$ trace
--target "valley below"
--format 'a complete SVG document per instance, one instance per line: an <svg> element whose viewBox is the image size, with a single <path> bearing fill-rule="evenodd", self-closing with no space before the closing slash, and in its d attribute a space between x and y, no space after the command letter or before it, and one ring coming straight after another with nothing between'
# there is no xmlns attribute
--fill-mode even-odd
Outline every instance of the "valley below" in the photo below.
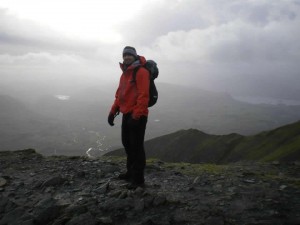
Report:
<svg viewBox="0 0 300 225"><path fill-rule="evenodd" d="M107 122L107 116L114 98L115 85L104 85L68 89L64 88L54 91L50 87L30 89L23 87L0 94L0 151L33 148L43 155L87 155L87 151L94 156L99 156L121 147L120 135L121 125L121 114L116 118L114 127L110 127ZM300 119L300 106L294 105L285 105L251 104L238 101L226 93L211 92L199 89L164 83L157 83L159 98L157 105L150 108L146 134L146 141L184 129L196 129L211 135L227 135L233 133L244 135L254 135L264 131L268 131L290 123L294 123Z"/></svg>

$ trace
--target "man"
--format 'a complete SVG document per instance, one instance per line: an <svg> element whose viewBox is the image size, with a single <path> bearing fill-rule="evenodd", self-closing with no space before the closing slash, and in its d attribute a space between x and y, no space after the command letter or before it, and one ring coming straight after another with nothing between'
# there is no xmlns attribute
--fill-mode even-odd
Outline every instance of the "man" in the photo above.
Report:
<svg viewBox="0 0 300 225"><path fill-rule="evenodd" d="M123 63L119 63L123 72L120 78L119 86L116 92L115 99L108 117L108 122L112 127L114 124L114 119L118 112L123 113L122 122L122 129L121 131L122 141L127 157L126 165L127 169L126 173L118 175L120 178L131 182L132 186L143 186L144 182L144 172L146 161L144 146L144 139L148 113L149 91L150 80L149 79L149 72L142 66L146 64L146 59L142 56L138 56L134 47L126 46L123 51ZM135 81L133 78L134 69L137 70Z"/></svg>

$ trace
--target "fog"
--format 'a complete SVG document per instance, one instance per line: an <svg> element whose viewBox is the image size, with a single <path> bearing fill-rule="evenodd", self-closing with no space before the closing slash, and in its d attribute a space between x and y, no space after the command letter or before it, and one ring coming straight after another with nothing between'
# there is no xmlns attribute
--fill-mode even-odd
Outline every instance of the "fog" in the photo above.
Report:
<svg viewBox="0 0 300 225"><path fill-rule="evenodd" d="M105 42L92 35L88 38L62 33L60 30L36 20L23 18L8 7L0 7L0 50L1 90L29 84L41 87L45 86L76 88L104 82L117 83L121 73L118 63L122 60L121 53L124 46L129 45L135 46L139 54L157 61L160 69L159 81L197 87L207 90L228 93L235 96L256 96L295 100L300 99L300 76L299 72L300 50L300 6L299 1L243 1L239 0L231 1L214 1L202 0L172 1L146 1L141 8L134 13L135 17L113 25L116 32L122 37L119 41ZM77 24L79 29L85 24ZM85 17L86 13L78 16Z"/></svg>
<svg viewBox="0 0 300 225"><path fill-rule="evenodd" d="M155 137L182 129L195 128L211 134L226 134L235 132L247 135L270 129L299 120L300 110L299 106L289 106L284 104L297 105L300 100L300 1L237 0L227 1L192 0L180 1L162 0L140 1L130 0L131 7L124 9L123 2L118 0L97 2L92 0L82 1L71 4L67 1L52 1L44 5L35 0L17 4L18 0L1 0L0 5L0 68L1 146L10 149L36 147L49 154L61 148L66 152L76 148L76 154L82 154L89 149L99 147L99 140L105 141L108 148L120 146L120 117L114 128L110 128L106 121L122 71L118 65L122 60L122 50L126 45L134 46L139 54L157 62L160 72L157 82L159 94L158 104L150 110L147 139ZM256 103L270 103L270 105L257 105L247 104L240 101Z"/></svg>

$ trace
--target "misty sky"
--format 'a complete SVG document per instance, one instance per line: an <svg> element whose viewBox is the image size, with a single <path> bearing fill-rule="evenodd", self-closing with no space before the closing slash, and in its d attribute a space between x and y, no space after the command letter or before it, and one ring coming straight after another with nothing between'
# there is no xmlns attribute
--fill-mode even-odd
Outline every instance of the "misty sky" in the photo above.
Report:
<svg viewBox="0 0 300 225"><path fill-rule="evenodd" d="M138 54L157 61L160 69L160 75L157 81L196 86L208 90L227 92L233 95L253 95L292 99L300 99L300 0L146 0L75 0L53 0L49 1L29 0L0 0L0 88L4 88L16 82L19 86L23 81L47 83L64 82L69 84L97 80L97 82L118 82L121 71L118 64L122 59L121 53L124 46L129 45L136 47Z"/></svg>

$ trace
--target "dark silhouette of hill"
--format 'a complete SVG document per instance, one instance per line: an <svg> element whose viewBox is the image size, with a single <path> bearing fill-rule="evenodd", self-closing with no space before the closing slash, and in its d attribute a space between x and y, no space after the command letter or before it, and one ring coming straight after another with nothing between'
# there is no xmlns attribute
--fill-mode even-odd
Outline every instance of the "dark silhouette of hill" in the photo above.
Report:
<svg viewBox="0 0 300 225"><path fill-rule="evenodd" d="M210 135L195 129L183 130L150 140L145 142L145 145L147 157L154 158L158 158L164 161L171 162L182 162L199 163L203 162L208 163L226 163L240 161L276 161L295 161L300 160L300 121L273 130L264 132L251 136L243 136L238 134L220 135ZM106 155L124 155L124 149L120 149L109 153Z"/></svg>

